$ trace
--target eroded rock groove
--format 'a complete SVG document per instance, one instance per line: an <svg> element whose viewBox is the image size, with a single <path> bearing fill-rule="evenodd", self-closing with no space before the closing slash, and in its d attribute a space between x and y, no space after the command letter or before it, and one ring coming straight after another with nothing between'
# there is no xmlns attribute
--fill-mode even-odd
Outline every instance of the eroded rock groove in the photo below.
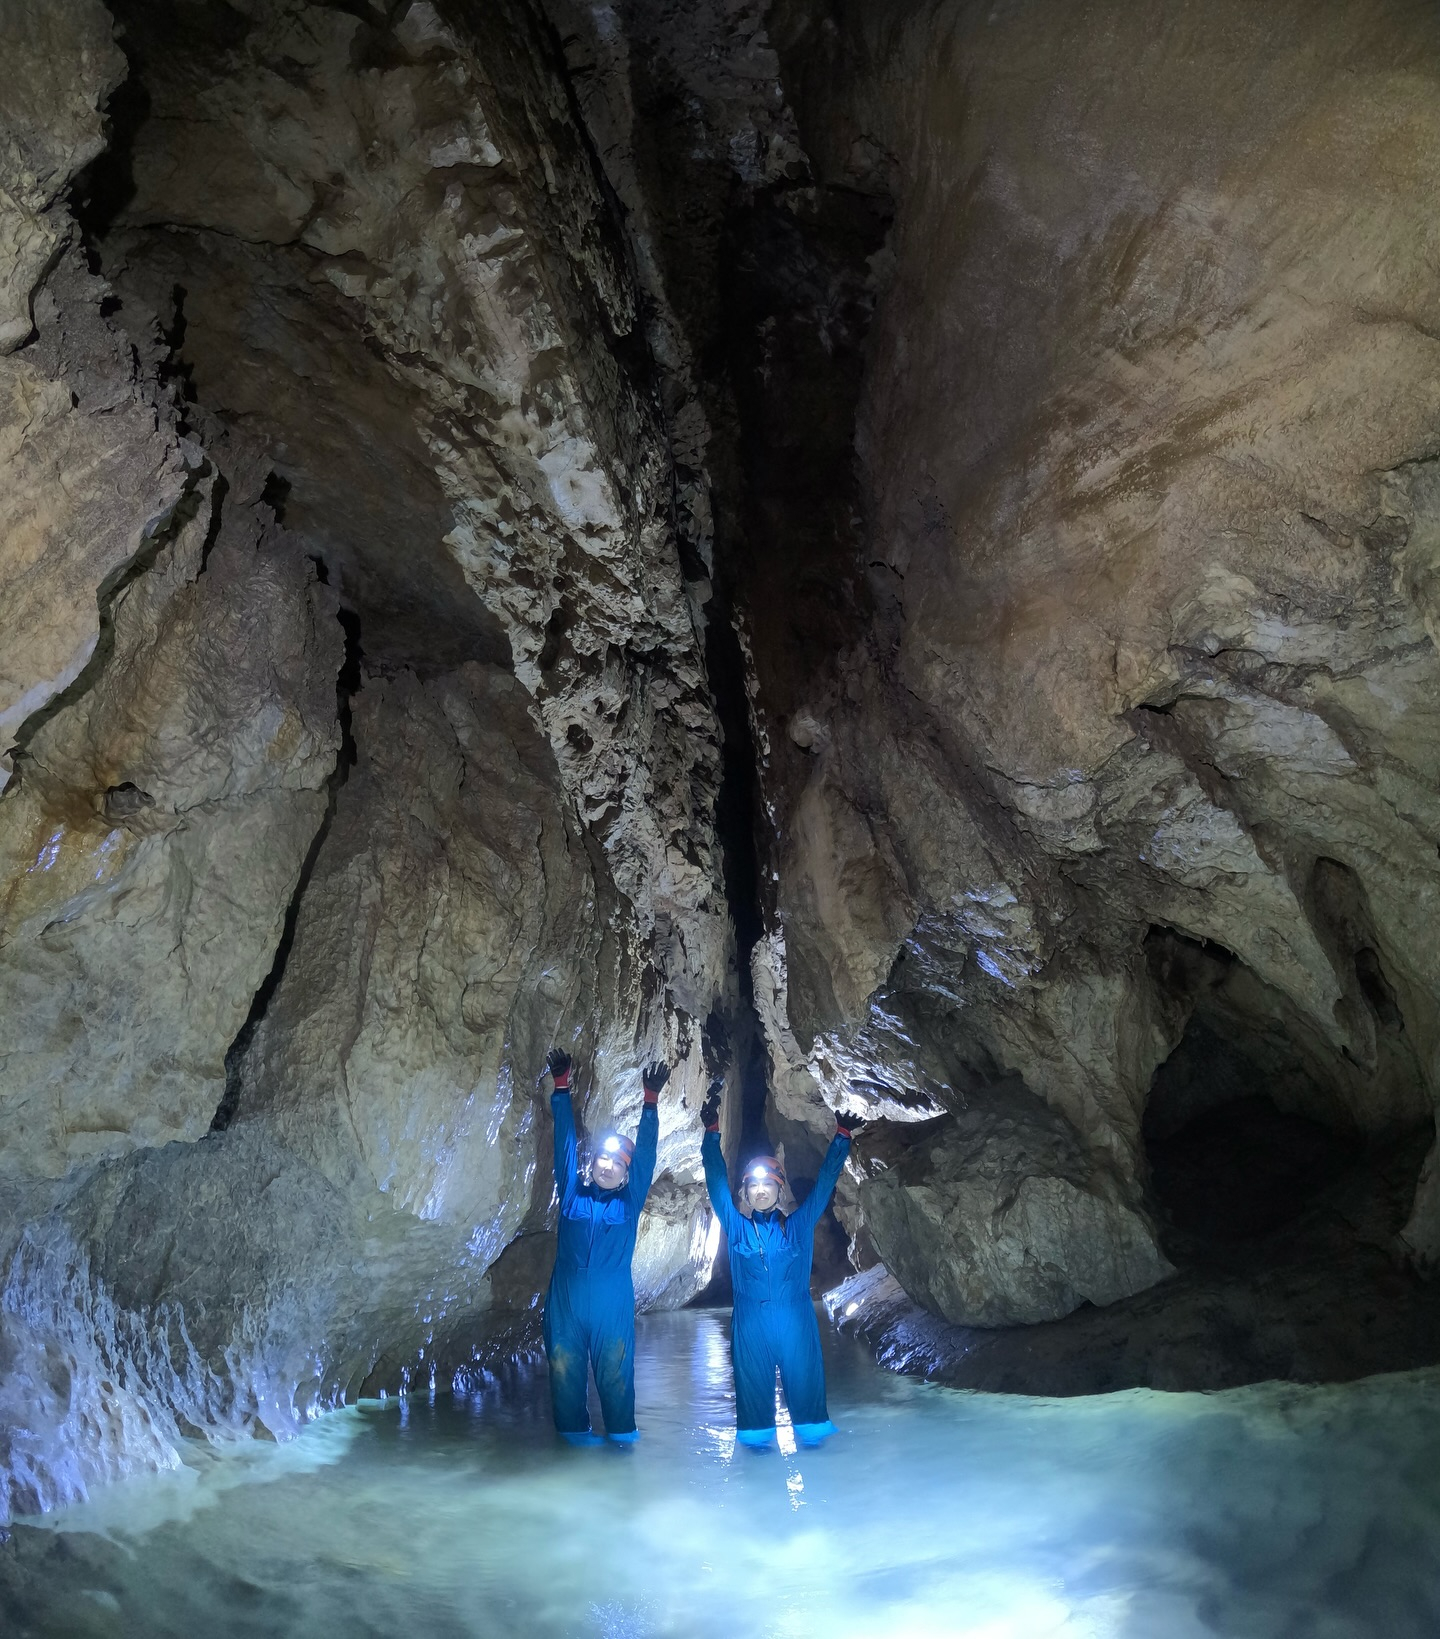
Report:
<svg viewBox="0 0 1440 1639"><path fill-rule="evenodd" d="M293 942L301 905L336 813L340 791L356 761L357 751L353 733L351 702L361 685L363 657L359 619L353 612L341 609L336 613L345 635L344 657L336 682L337 716L341 737L335 767L326 783L326 809L305 856L295 888L287 905L281 933L270 968L252 1000L247 1017L225 1055L225 1090L211 1121L210 1132L223 1132L234 1120L242 1095L247 1051L281 981ZM267 480L264 502L275 511L275 495ZM321 559L316 567L322 584L329 581Z"/></svg>

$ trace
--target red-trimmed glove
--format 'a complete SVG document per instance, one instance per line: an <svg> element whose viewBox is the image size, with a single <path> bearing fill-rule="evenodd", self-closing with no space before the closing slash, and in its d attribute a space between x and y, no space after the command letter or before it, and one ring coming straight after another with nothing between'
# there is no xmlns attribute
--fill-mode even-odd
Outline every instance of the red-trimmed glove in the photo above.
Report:
<svg viewBox="0 0 1440 1639"><path fill-rule="evenodd" d="M721 1101L725 1083L723 1077L716 1077L710 1082L705 1099L701 1106L700 1115L703 1127L709 1132L719 1132Z"/></svg>
<svg viewBox="0 0 1440 1639"><path fill-rule="evenodd" d="M837 1135L853 1140L864 1127L868 1124L865 1116L859 1113L837 1112L836 1117L836 1125Z"/></svg>
<svg viewBox="0 0 1440 1639"><path fill-rule="evenodd" d="M669 1079L669 1067L662 1061L656 1061L645 1067L642 1073L642 1086L644 1094L644 1102L648 1105L656 1105L661 1091Z"/></svg>
<svg viewBox="0 0 1440 1639"><path fill-rule="evenodd" d="M556 1091L569 1091L572 1060L568 1054L557 1048L552 1048L547 1056L547 1069L552 1078Z"/></svg>

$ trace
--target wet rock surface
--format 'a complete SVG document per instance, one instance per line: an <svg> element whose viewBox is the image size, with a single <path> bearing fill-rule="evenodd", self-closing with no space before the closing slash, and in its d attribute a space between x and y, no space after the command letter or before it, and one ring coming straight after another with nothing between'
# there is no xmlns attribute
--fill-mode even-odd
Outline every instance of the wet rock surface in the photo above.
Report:
<svg viewBox="0 0 1440 1639"><path fill-rule="evenodd" d="M0 1248L6 1385L3 1512L49 1505L132 1466L171 1465L181 1434L287 1433L316 1408L535 1343L536 1298L548 1274L549 1124L531 1089L545 1050L557 1038L577 1052L583 1129L636 1120L642 1058L669 1058L657 1202L637 1263L642 1303L682 1303L703 1282L713 1251L698 1213L698 1135L685 1103L703 1077L701 1030L733 1036L738 995L712 814L720 743L703 661L703 577L686 581L670 521L669 466L647 358L628 344L637 296L613 207L596 175L547 34L524 5L451 20L423 3L367 20L335 7L120 7L120 52L100 9L14 15L16 73L73 82L66 102L7 107L7 202L50 217L57 252L38 268L6 217L7 276L34 320L7 342L8 400L4 721L15 770L1 807Z"/></svg>
<svg viewBox="0 0 1440 1639"><path fill-rule="evenodd" d="M913 1144L860 1191L864 1217L876 1250L903 1287L930 1311L953 1323L986 1328L1059 1319L1086 1302L1102 1307L1151 1285L1171 1272L1143 1218L1120 1203L1065 1122L1033 1095L1019 1088L1000 1091L940 1124L933 1137Z"/></svg>
<svg viewBox="0 0 1440 1639"><path fill-rule="evenodd" d="M1308 1062L1324 1097L1371 1131L1425 1116L1429 1069L1392 1077L1355 965L1367 947L1397 1002L1393 1021L1428 1063L1434 985L1424 924L1435 881L1432 749L1436 681L1426 602L1407 566L1427 550L1434 402L1427 315L1434 290L1414 260L1429 210L1415 181L1397 183L1393 239L1363 233L1379 285L1329 282L1322 312L1307 283L1332 267L1343 198L1364 199L1364 159L1392 128L1417 161L1435 132L1391 100L1395 74L1434 74L1429 41L1406 8L1385 9L1390 43L1333 16L1321 53L1300 50L1298 10L1269 15L1262 64L1255 35L1229 36L1201 66L1182 5L1050 18L1023 7L990 25L971 7L938 8L829 33L795 10L795 57L805 51L818 163L838 166L870 132L907 177L856 423L869 498L869 566L884 643L861 641L797 707L798 734L770 736L794 774L780 854L792 1024L878 1043L876 1079L911 1088L995 1066L1014 1071L1131 1171L1147 1089L1200 997L1157 977L1144 949L1151 926L1214 943L1227 963L1229 1034L1268 1035ZM943 1014L910 1030L910 1064L883 1046L887 1024L917 987ZM1342 103L1373 120L1355 145L1333 125ZM1333 870L1345 884L1346 914L1322 880ZM950 95L962 61L975 95Z"/></svg>
<svg viewBox="0 0 1440 1639"><path fill-rule="evenodd" d="M1222 1389L1275 1379L1299 1382L1349 1381L1372 1373L1405 1370L1431 1360L1440 1344L1440 1313L1432 1286L1397 1251L1397 1236L1412 1207L1416 1170L1429 1139L1424 1134L1355 1163L1295 1221L1271 1233L1213 1243L1171 1234L1165 1243L1179 1270L1162 1283L1104 1307L1087 1305L1061 1321L1021 1327L981 1328L951 1325L919 1306L883 1264L876 1264L825 1295L835 1323L861 1334L889 1366L954 1386L996 1392L1055 1395L1107 1393L1127 1388Z"/></svg>
<svg viewBox="0 0 1440 1639"><path fill-rule="evenodd" d="M1432 216L1422 170L1435 145L1435 39L1411 7L1200 14L1187 5L813 10L776 6L765 22L808 167L793 188L846 187L894 213L881 253L851 264L869 294L851 392L856 508L826 539L826 570L781 548L790 531L773 517L730 560L750 618L773 929L761 956L785 1016L767 1035L784 1107L821 1139L830 1107L856 1096L888 1122L956 1114L956 1133L1014 1075L1068 1123L1155 1247L1164 1237L1142 1125L1156 1086L1222 1089L1238 1053L1283 1116L1320 1125L1339 1144L1396 1144L1430 1121L1434 1095L1435 661L1424 564L1435 528L1434 281L1421 262ZM924 1302L970 1267L932 1231L903 1274ZM1430 1166L1383 1256L1429 1258L1435 1172ZM776 419L805 402L770 357L748 379ZM860 1249L872 1245L864 1182L838 1206ZM1383 227L1372 216L1371 166L1396 153ZM822 585L831 624L823 662L805 647ZM1251 1371L1288 1370L1284 1349L1245 1351ZM1306 1266L1320 1317L1329 1254ZM1363 1327L1354 1282L1332 1304ZM1164 1324L1175 1282L1143 1299ZM807 316L819 335L838 336L818 304Z"/></svg>
<svg viewBox="0 0 1440 1639"><path fill-rule="evenodd" d="M22 776L6 795L3 870L7 883L5 936L0 961L9 1000L0 1029L7 1074L1 1111L6 1165L58 1177L70 1165L132 1147L203 1136L224 1090L225 1055L271 962L290 897L326 807L324 789L341 746L334 686L344 644L332 597L294 541L275 532L259 497L264 474L251 466L221 477L203 478L154 551L151 567L118 592L108 614L102 681L52 712L26 741Z"/></svg>

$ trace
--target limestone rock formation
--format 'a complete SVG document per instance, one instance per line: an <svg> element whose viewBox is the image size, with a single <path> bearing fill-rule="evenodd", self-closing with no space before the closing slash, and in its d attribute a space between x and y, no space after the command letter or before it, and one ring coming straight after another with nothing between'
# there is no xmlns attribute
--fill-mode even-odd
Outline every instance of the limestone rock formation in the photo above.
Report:
<svg viewBox="0 0 1440 1639"><path fill-rule="evenodd" d="M1159 1390L1219 1390L1262 1381L1334 1382L1414 1368L1440 1351L1440 1318L1432 1284L1391 1255L1392 1242L1412 1208L1417 1164L1428 1140L1423 1131L1375 1155L1314 1198L1307 1211L1267 1233L1211 1248L1167 1281L1106 1306L1088 1305L1061 1320L1001 1329L950 1324L919 1305L879 1262L827 1293L825 1302L837 1324L860 1335L890 1367L971 1390L1066 1396L1144 1387Z"/></svg>
<svg viewBox="0 0 1440 1639"><path fill-rule="evenodd" d="M271 962L287 904L325 808L323 789L339 748L334 681L343 646L332 599L294 542L269 530L258 508L261 473L233 471L223 507L214 477L203 479L154 548L152 564L112 599L101 651L104 681L54 712L26 741L23 778L7 797L2 871L8 886L1 965L7 998L0 1038L7 1078L0 1110L7 1164L48 1174L119 1149L205 1134L224 1088L224 1057Z"/></svg>
<svg viewBox="0 0 1440 1639"><path fill-rule="evenodd" d="M350 707L356 761L337 797L336 815L305 891L278 989L233 1069L235 1105L225 1124L261 1122L342 1185L357 1177L419 1219L468 1222L485 1262L518 1231L536 1170L534 1071L564 1023L623 994L613 979L622 953L603 949L606 915L580 839L565 825L559 785L515 679L492 669L472 666L423 683L410 672L365 681ZM636 1020L601 1018L590 1029L624 1038Z"/></svg>
<svg viewBox="0 0 1440 1639"><path fill-rule="evenodd" d="M398 14L393 30L336 7L259 7L229 34L198 20L177 37L165 15L143 4L125 12L126 40L150 103L130 154L131 192L114 210L104 244L119 283L168 314L173 289L184 289L184 355L199 397L278 445L274 470L287 487L286 520L326 547L372 641L434 664L433 619L452 628L461 655L497 646L535 699L568 789L649 933L669 943L673 983L691 1013L708 1009L712 973L725 973L727 922L702 799L717 778L718 748L691 597L681 572L670 522L668 461L647 368L630 347L638 305L622 243L536 21L524 5L483 8L458 25L423 0Z"/></svg>
<svg viewBox="0 0 1440 1639"><path fill-rule="evenodd" d="M592 58L584 107L617 194L631 203L674 405L672 451L693 453L702 402L719 564L749 628L772 925L762 953L788 1014L770 1020L775 1110L798 1126L854 1091L891 1118L958 1108L1016 1071L1080 1132L1128 1209L1142 1208L1142 1118L1158 1068L1221 1030L1286 1106L1382 1138L1428 1116L1433 979L1424 929L1434 883L1433 652L1425 626L1433 409L1424 244L1434 65L1428 37L1407 8L1240 17L1201 53L1186 5L1111 8L1100 19L1021 8L999 21L966 6L925 6L904 18L777 7L769 23L634 3L607 34L593 8L557 9L572 62ZM1391 139L1404 156L1383 223L1365 215L1369 179ZM723 372L693 367L720 349Z"/></svg>
<svg viewBox="0 0 1440 1639"><path fill-rule="evenodd" d="M596 178L548 37L523 4L454 19L421 2L366 20L337 7L119 8L123 59L100 8L17 9L12 66L31 79L6 115L6 196L31 226L6 231L7 373L2 712L15 772L0 807L0 1288L4 1510L47 1506L137 1464L173 1463L183 1433L289 1432L310 1412L359 1391L450 1372L493 1347L533 1346L551 1206L548 1116L532 1093L545 1048L558 1038L579 1055L582 1124L634 1124L643 1058L669 1057L657 1202L636 1265L642 1302L681 1303L703 1284L714 1250L697 1183L699 1135L685 1102L704 1077L702 1035L731 1036L738 993L713 815L720 743L703 661L704 583L682 573L669 507L670 465L645 357L629 345L637 297L612 204ZM42 213L55 253L32 254Z"/></svg>
<svg viewBox="0 0 1440 1639"><path fill-rule="evenodd" d="M684 1179L672 1172L662 1177L652 1188L641 1223L632 1271L640 1310L681 1307L699 1295L708 1283L719 1244L718 1223L709 1207L704 1182Z"/></svg>
<svg viewBox="0 0 1440 1639"><path fill-rule="evenodd" d="M944 1123L932 1141L917 1143L861 1190L865 1219L882 1260L907 1291L933 1313L959 1326L997 1327L1059 1319L1086 1302L1103 1306L1148 1287L1171 1272L1142 1217L1107 1194L1106 1179L1086 1154L1071 1128L1031 1093L1001 1089Z"/></svg>
<svg viewBox="0 0 1440 1639"><path fill-rule="evenodd" d="M112 39L112 19L99 0L17 0L0 19L0 42L10 71L0 92L0 355L11 354L34 334L33 298L41 280L71 240L71 225L62 199L73 175L103 148L102 104L125 75L125 60Z"/></svg>
<svg viewBox="0 0 1440 1639"><path fill-rule="evenodd" d="M770 1062L772 1129L812 1165L837 1104L856 1096L889 1122L964 1113L1016 1075L1072 1127L1162 1272L1143 1127L1155 1086L1211 1081L1382 1148L1431 1122L1436 1088L1437 673L1428 569L1437 523L1433 206L1440 59L1427 17L1407 2L1209 9L1189 4L863 7L677 8L647 0L603 7L555 3L601 160L634 211L641 277L659 285L676 400L702 405L718 580L735 602L749 674L763 927L750 961ZM1436 1189L1430 1165L1398 1251L1433 1257ZM954 1276L947 1253L907 1274L919 1296ZM861 1245L866 1214L852 1182L838 1208Z"/></svg>
<svg viewBox="0 0 1440 1639"><path fill-rule="evenodd" d="M727 1145L779 1144L801 1192L845 1104L875 1120L835 1201L857 1265L885 1257L895 1324L991 1362L995 1386L1044 1382L1221 1381L1431 1359L1418 1273L1440 1258L1440 1164L1420 1165L1440 1090L1439 389L1433 183L1440 152L1440 43L1414 0L1076 0L819 6L814 0L406 0L389 7L308 0L14 0L0 26L0 1463L10 1508L55 1500L134 1462L170 1462L184 1432L278 1432L338 1397L530 1345L551 1242L547 1119L530 1086L552 1038L574 1047L583 1126L634 1122L641 1060L670 1058L657 1189L635 1265L642 1302L687 1301L716 1251L698 1180L697 1094L713 1072L728 1077ZM1371 1354L1345 1355L1338 1330L1378 1303L1397 1319ZM1219 1209L1270 1184L1276 1214Z"/></svg>

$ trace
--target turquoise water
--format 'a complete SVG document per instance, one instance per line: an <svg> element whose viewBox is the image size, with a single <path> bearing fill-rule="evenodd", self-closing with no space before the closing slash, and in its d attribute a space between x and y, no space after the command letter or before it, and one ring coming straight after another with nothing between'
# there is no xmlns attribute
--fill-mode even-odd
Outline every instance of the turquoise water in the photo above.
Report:
<svg viewBox="0 0 1440 1639"><path fill-rule="evenodd" d="M723 1313L685 1312L640 1321L638 1392L644 1438L635 1448L570 1449L549 1430L543 1369L521 1368L475 1393L362 1406L323 1418L292 1444L194 1451L184 1472L126 1481L41 1526L19 1525L0 1553L0 1632L23 1639L183 1636L384 1639L658 1639L662 1636L869 1639L1437 1639L1440 1615L1440 1373L1414 1374L1319 1391L1267 1388L1210 1396L1131 1393L1071 1402L965 1395L880 1372L856 1344L826 1334L836 1438L819 1450L735 1448Z"/></svg>

